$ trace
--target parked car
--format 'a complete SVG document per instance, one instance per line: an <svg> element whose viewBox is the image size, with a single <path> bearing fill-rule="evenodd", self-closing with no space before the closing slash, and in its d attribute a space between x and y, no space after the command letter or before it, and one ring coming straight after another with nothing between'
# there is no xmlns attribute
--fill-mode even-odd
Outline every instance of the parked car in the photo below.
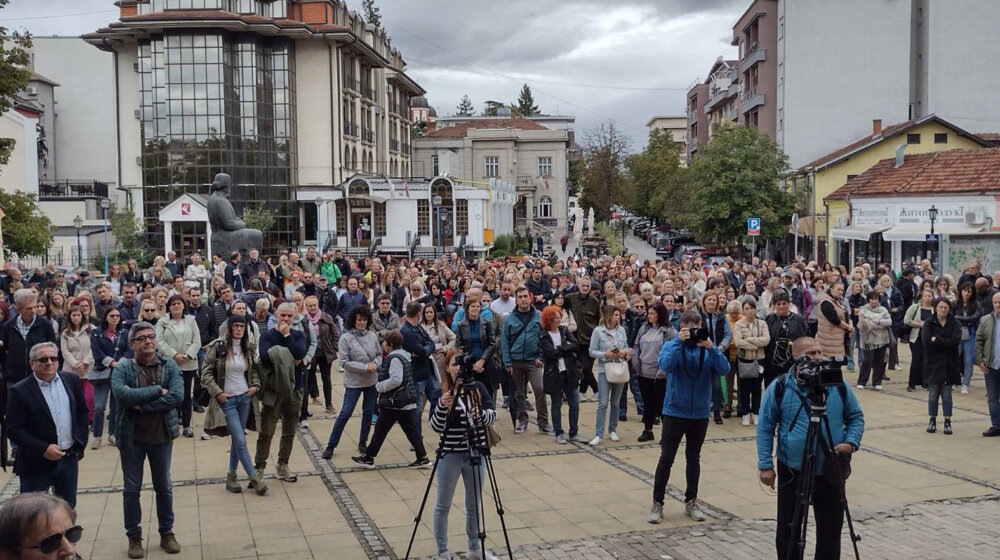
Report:
<svg viewBox="0 0 1000 560"><path fill-rule="evenodd" d="M727 259L731 258L729 255L704 253L699 254L707 267L710 267L717 263L720 267Z"/></svg>
<svg viewBox="0 0 1000 560"><path fill-rule="evenodd" d="M666 251L665 256L668 258L673 257L678 246L685 244L696 244L695 238L689 235L685 236L671 236L664 250Z"/></svg>
<svg viewBox="0 0 1000 560"><path fill-rule="evenodd" d="M674 251L673 257L676 262L681 263L694 258L700 253L706 250L704 246L691 243L693 244L683 244L676 247Z"/></svg>

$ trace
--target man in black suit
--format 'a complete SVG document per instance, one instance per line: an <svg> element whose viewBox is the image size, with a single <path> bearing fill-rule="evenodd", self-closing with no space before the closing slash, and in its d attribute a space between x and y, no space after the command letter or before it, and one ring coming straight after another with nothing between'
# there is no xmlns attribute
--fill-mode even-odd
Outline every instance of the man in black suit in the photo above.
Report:
<svg viewBox="0 0 1000 560"><path fill-rule="evenodd" d="M75 509L77 495L78 461L83 458L88 438L88 412L79 376L69 373L58 373L58 351L55 343L43 342L32 347L29 353L30 366L33 374L10 387L9 401L6 419L9 438L19 446L13 471L20 478L20 492L46 492L51 487L55 494L63 498Z"/></svg>
<svg viewBox="0 0 1000 560"><path fill-rule="evenodd" d="M0 359L4 367L4 381L7 387L2 391L5 398L11 386L29 376L30 369L26 359L31 348L42 342L58 342L51 322L35 313L37 297L31 289L21 288L13 294L14 305L19 315L9 320L0 327Z"/></svg>

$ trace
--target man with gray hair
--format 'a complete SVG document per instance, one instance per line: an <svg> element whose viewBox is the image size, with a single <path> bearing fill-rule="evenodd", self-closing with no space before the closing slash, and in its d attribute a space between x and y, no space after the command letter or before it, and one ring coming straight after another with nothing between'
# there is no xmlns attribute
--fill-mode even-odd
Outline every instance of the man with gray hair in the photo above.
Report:
<svg viewBox="0 0 1000 560"><path fill-rule="evenodd" d="M0 395L5 412L8 392L11 386L28 377L31 371L28 360L29 350L36 345L45 342L56 343L57 339L51 322L35 313L37 297L33 291L25 287L14 292L14 306L18 312L17 316L9 320L0 327L0 358L4 366L4 386Z"/></svg>
<svg viewBox="0 0 1000 560"><path fill-rule="evenodd" d="M140 494L143 480L144 463L148 460L154 489L161 548L172 555L181 551L173 532L174 517L170 473L173 440L179 436L178 409L183 399L183 379L175 361L158 357L156 335L153 324L140 320L129 329L128 341L135 357L131 359L122 359L114 369L111 378L111 389L119 410L116 432L116 444L119 449L124 483L123 497L125 530L129 541L128 558L144 558L145 552L142 541Z"/></svg>

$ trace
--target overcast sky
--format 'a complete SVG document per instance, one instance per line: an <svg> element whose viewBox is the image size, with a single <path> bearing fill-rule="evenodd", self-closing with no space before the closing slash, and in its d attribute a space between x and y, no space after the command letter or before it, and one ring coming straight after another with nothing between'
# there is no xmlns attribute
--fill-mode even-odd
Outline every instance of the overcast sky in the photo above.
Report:
<svg viewBox="0 0 1000 560"><path fill-rule="evenodd" d="M379 0L383 23L408 64L407 72L428 91L428 99L441 115L453 114L462 94L468 94L480 112L486 100L514 102L523 83L529 83L542 113L575 115L577 134L613 119L632 140L632 150L641 150L647 135L645 124L652 115L683 114L685 93L695 79L703 80L716 56L734 57L736 49L730 45L731 27L751 0L508 0L504 2L481 0ZM0 23L13 29L25 28L37 35L77 35L95 30L118 17L112 0L14 0L0 12ZM348 0L348 5L360 10L361 0Z"/></svg>

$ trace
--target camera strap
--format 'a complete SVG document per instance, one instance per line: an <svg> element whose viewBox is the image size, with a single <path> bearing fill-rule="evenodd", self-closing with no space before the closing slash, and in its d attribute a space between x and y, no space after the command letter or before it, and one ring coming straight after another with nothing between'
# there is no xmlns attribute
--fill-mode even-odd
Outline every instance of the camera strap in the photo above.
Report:
<svg viewBox="0 0 1000 560"><path fill-rule="evenodd" d="M698 367L695 373L692 377L696 377L702 370L704 365L706 354L706 349L702 347L699 347L700 352L699 355L699 360ZM686 373L687 372L686 359L686 355L685 344L681 344L681 353L682 371Z"/></svg>

